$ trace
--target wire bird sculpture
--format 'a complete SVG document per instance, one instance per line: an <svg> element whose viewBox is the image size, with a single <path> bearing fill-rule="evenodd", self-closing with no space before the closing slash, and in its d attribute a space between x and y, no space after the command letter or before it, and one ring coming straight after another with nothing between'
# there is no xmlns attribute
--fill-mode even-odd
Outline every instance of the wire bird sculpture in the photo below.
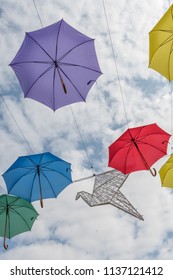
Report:
<svg viewBox="0 0 173 280"><path fill-rule="evenodd" d="M109 204L139 219L140 220L144 220L142 216L119 190L124 183L127 178L129 174L124 174L117 170L112 170L95 176L95 181L92 194L89 193L84 191L78 192L76 196L76 200L80 198L81 197L90 207Z"/></svg>

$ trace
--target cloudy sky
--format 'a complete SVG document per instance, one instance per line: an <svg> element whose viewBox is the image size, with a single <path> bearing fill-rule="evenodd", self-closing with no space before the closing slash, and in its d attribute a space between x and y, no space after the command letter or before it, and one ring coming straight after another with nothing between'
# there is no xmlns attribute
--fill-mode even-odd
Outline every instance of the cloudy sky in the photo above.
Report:
<svg viewBox="0 0 173 280"><path fill-rule="evenodd" d="M152 177L149 171L138 171L130 175L121 190L143 217L145 221L140 221L110 205L90 208L82 199L75 200L77 192L84 190L91 193L94 179L87 180L69 185L56 199L46 199L42 210L37 202L32 203L40 214L34 225L31 232L21 234L8 241L9 248L6 252L0 245L0 259L173 259L173 193L171 189L161 187L159 175ZM0 0L0 50L1 54L0 73L0 89L1 93L0 112L0 133L1 137L0 152L0 174L4 173L17 157L33 153L40 153L48 151L71 163L73 180L92 175L89 162L80 139L70 107L64 107L54 112L49 108L31 99L24 99L22 91L14 72L8 65L14 57L23 40L25 33L42 28L32 0L21 1L17 0ZM87 97L87 102L75 103L72 108L82 135L88 155L96 173L108 171L108 146L125 131L127 127L119 84L102 0L76 0L74 5L71 0L35 0L43 26L49 25L63 19L84 34L95 39L95 46L100 67L103 73L91 89ZM130 127L138 126L156 123L170 134L172 130L171 123L170 83L158 73L148 67L149 51L148 33L169 7L169 1L157 0L150 1L126 0L104 0L110 32L114 49L127 116ZM152 166L158 170L169 157L165 157ZM5 182L0 178L1 193L6 191ZM171 144L167 152L171 154ZM4 238L0 238L2 244Z"/></svg>

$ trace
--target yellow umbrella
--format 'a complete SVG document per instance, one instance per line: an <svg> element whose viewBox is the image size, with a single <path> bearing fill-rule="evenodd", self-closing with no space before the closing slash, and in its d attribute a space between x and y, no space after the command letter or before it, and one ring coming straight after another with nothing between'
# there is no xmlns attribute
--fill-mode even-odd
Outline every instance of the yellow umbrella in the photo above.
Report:
<svg viewBox="0 0 173 280"><path fill-rule="evenodd" d="M167 11L159 21L150 32L149 35L149 67L153 69L158 72L169 80L169 81L173 80L173 26L173 5L171 5L169 9Z"/></svg>
<svg viewBox="0 0 173 280"><path fill-rule="evenodd" d="M159 171L161 182L163 187L166 187L173 188L173 154L172 154L167 161L161 168Z"/></svg>

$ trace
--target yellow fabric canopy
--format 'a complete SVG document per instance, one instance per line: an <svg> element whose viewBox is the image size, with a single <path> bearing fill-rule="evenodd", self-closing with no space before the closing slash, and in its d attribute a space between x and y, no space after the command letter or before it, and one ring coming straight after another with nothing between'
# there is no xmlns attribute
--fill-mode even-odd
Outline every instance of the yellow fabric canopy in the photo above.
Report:
<svg viewBox="0 0 173 280"><path fill-rule="evenodd" d="M149 35L149 67L153 69L158 72L165 77L170 81L173 80L173 52L172 54L173 48L173 5L171 5L169 9L167 11L159 21L150 32Z"/></svg>
<svg viewBox="0 0 173 280"><path fill-rule="evenodd" d="M166 187L173 188L173 154L172 154L167 161L161 168L159 171L161 182L163 187Z"/></svg>

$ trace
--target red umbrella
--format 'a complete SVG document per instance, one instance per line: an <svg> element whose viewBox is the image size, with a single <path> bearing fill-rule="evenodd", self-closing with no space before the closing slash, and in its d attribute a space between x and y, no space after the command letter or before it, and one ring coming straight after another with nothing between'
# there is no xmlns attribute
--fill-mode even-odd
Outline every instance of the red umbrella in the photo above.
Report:
<svg viewBox="0 0 173 280"><path fill-rule="evenodd" d="M167 154L167 147L169 139L171 135L166 132L160 128L157 124L152 124L143 126L127 129L127 131L123 134L114 142L109 146L109 161L108 166L116 169L126 174L136 171L141 170L149 170L153 176L156 176L156 170L152 171L150 168L154 163L162 157Z"/></svg>

